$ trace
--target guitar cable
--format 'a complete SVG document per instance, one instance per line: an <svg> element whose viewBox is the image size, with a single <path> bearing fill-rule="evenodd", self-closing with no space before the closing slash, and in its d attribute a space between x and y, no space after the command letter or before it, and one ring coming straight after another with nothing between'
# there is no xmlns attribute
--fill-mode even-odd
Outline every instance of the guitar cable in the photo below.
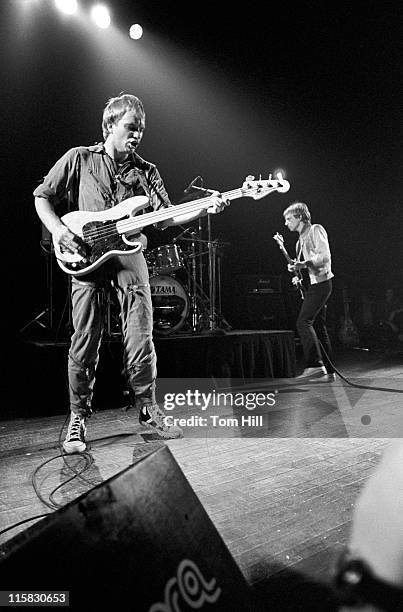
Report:
<svg viewBox="0 0 403 612"><path fill-rule="evenodd" d="M318 337L318 341L320 345L321 350L326 357L329 363L332 367L337 375L345 382L349 385L355 388L365 389L378 391L398 393L403 393L402 389L389 388L385 387L380 387L370 386L352 382L345 377L338 369L334 364L327 353L322 343Z"/></svg>
<svg viewBox="0 0 403 612"><path fill-rule="evenodd" d="M51 510L55 511L63 507L65 504L57 503L54 499L55 492L76 478L79 478L92 488L93 484L83 476L84 472L89 469L93 462L93 458L88 452L80 453L77 468L68 462L62 446L62 439L63 431L67 423L70 416L70 410L66 415L59 432L58 441L58 445L60 453L41 463L35 468L31 476L31 483L36 495L41 502ZM48 495L48 500L41 494L37 480L38 474L44 466L60 458L62 458L66 467L73 475L57 485ZM52 514L52 512L47 512L42 514L34 515L10 525L0 531L0 536L9 531L21 525L31 521L38 520ZM55 334L54 341L56 344L59 337L62 323L64 317L68 306L69 295L68 295L63 308ZM81 468L80 464L84 459L84 464ZM65 385L67 386L67 382L64 375Z"/></svg>

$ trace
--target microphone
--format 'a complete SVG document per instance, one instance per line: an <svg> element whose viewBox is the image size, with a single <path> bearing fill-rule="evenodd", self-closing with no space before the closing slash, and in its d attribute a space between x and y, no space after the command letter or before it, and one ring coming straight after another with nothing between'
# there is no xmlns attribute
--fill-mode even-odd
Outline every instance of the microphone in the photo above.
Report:
<svg viewBox="0 0 403 612"><path fill-rule="evenodd" d="M190 228L187 228L171 240L175 243L177 241L187 233L189 233L188 232L192 234L196 233L192 227L188 227Z"/></svg>
<svg viewBox="0 0 403 612"><path fill-rule="evenodd" d="M197 181L201 180L201 185L203 185L203 180L201 176L196 176L189 184L187 188L184 191L185 195L195 189L200 188L195 185Z"/></svg>

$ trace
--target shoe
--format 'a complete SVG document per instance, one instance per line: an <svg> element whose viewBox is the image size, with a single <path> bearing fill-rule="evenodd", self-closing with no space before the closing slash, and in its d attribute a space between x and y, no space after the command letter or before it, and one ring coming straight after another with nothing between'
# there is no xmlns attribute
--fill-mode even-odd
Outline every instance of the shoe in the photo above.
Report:
<svg viewBox="0 0 403 612"><path fill-rule="evenodd" d="M86 431L86 419L78 414L71 412L70 420L66 437L63 446L65 452L69 454L76 453L83 453L86 449L86 443L85 439Z"/></svg>
<svg viewBox="0 0 403 612"><path fill-rule="evenodd" d="M332 382L336 381L336 374L334 373L327 373L315 378L314 380L320 382Z"/></svg>
<svg viewBox="0 0 403 612"><path fill-rule="evenodd" d="M306 379L315 379L327 375L327 371L325 367L326 366L320 366L318 367L313 367L305 368L303 372L298 376L296 378L297 380Z"/></svg>
<svg viewBox="0 0 403 612"><path fill-rule="evenodd" d="M147 427L149 430L154 432L159 438L166 439L175 439L183 437L183 431L180 427L173 425L168 426L165 422L165 418L166 416L157 404L144 406L140 411L139 416L139 422L143 427Z"/></svg>

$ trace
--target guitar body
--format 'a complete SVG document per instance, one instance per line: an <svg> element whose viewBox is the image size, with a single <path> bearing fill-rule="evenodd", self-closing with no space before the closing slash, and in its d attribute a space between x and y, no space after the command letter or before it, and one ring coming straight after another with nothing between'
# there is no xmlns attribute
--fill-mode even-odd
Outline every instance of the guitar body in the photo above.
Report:
<svg viewBox="0 0 403 612"><path fill-rule="evenodd" d="M148 198L144 196L134 196L123 201L112 208L100 212L75 211L68 213L61 218L62 222L75 234L80 238L85 247L86 257L80 255L62 251L54 244L55 253L58 264L64 272L77 276L85 275L97 269L108 259L116 255L126 255L140 252L144 246L140 239L129 239L130 232L122 233L119 229L119 222L134 216L148 204ZM140 231L137 227L135 231L138 237Z"/></svg>

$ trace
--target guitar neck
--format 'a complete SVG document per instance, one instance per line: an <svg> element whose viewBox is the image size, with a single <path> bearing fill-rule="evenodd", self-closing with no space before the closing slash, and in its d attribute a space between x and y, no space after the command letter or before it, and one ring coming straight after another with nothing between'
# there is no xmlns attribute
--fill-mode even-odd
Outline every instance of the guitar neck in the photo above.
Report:
<svg viewBox="0 0 403 612"><path fill-rule="evenodd" d="M293 261L289 255L286 249L282 246L279 247L283 255L288 263L291 264L293 263Z"/></svg>
<svg viewBox="0 0 403 612"><path fill-rule="evenodd" d="M210 196L187 202L171 207L166 207L159 210L116 222L116 226L119 233L123 234L133 230L138 229L183 215L202 211L204 209L208 209L211 205L212 200L214 196ZM244 196L243 190L239 188L220 194L220 197L224 200L231 200L240 198ZM272 191L276 190L273 187Z"/></svg>

